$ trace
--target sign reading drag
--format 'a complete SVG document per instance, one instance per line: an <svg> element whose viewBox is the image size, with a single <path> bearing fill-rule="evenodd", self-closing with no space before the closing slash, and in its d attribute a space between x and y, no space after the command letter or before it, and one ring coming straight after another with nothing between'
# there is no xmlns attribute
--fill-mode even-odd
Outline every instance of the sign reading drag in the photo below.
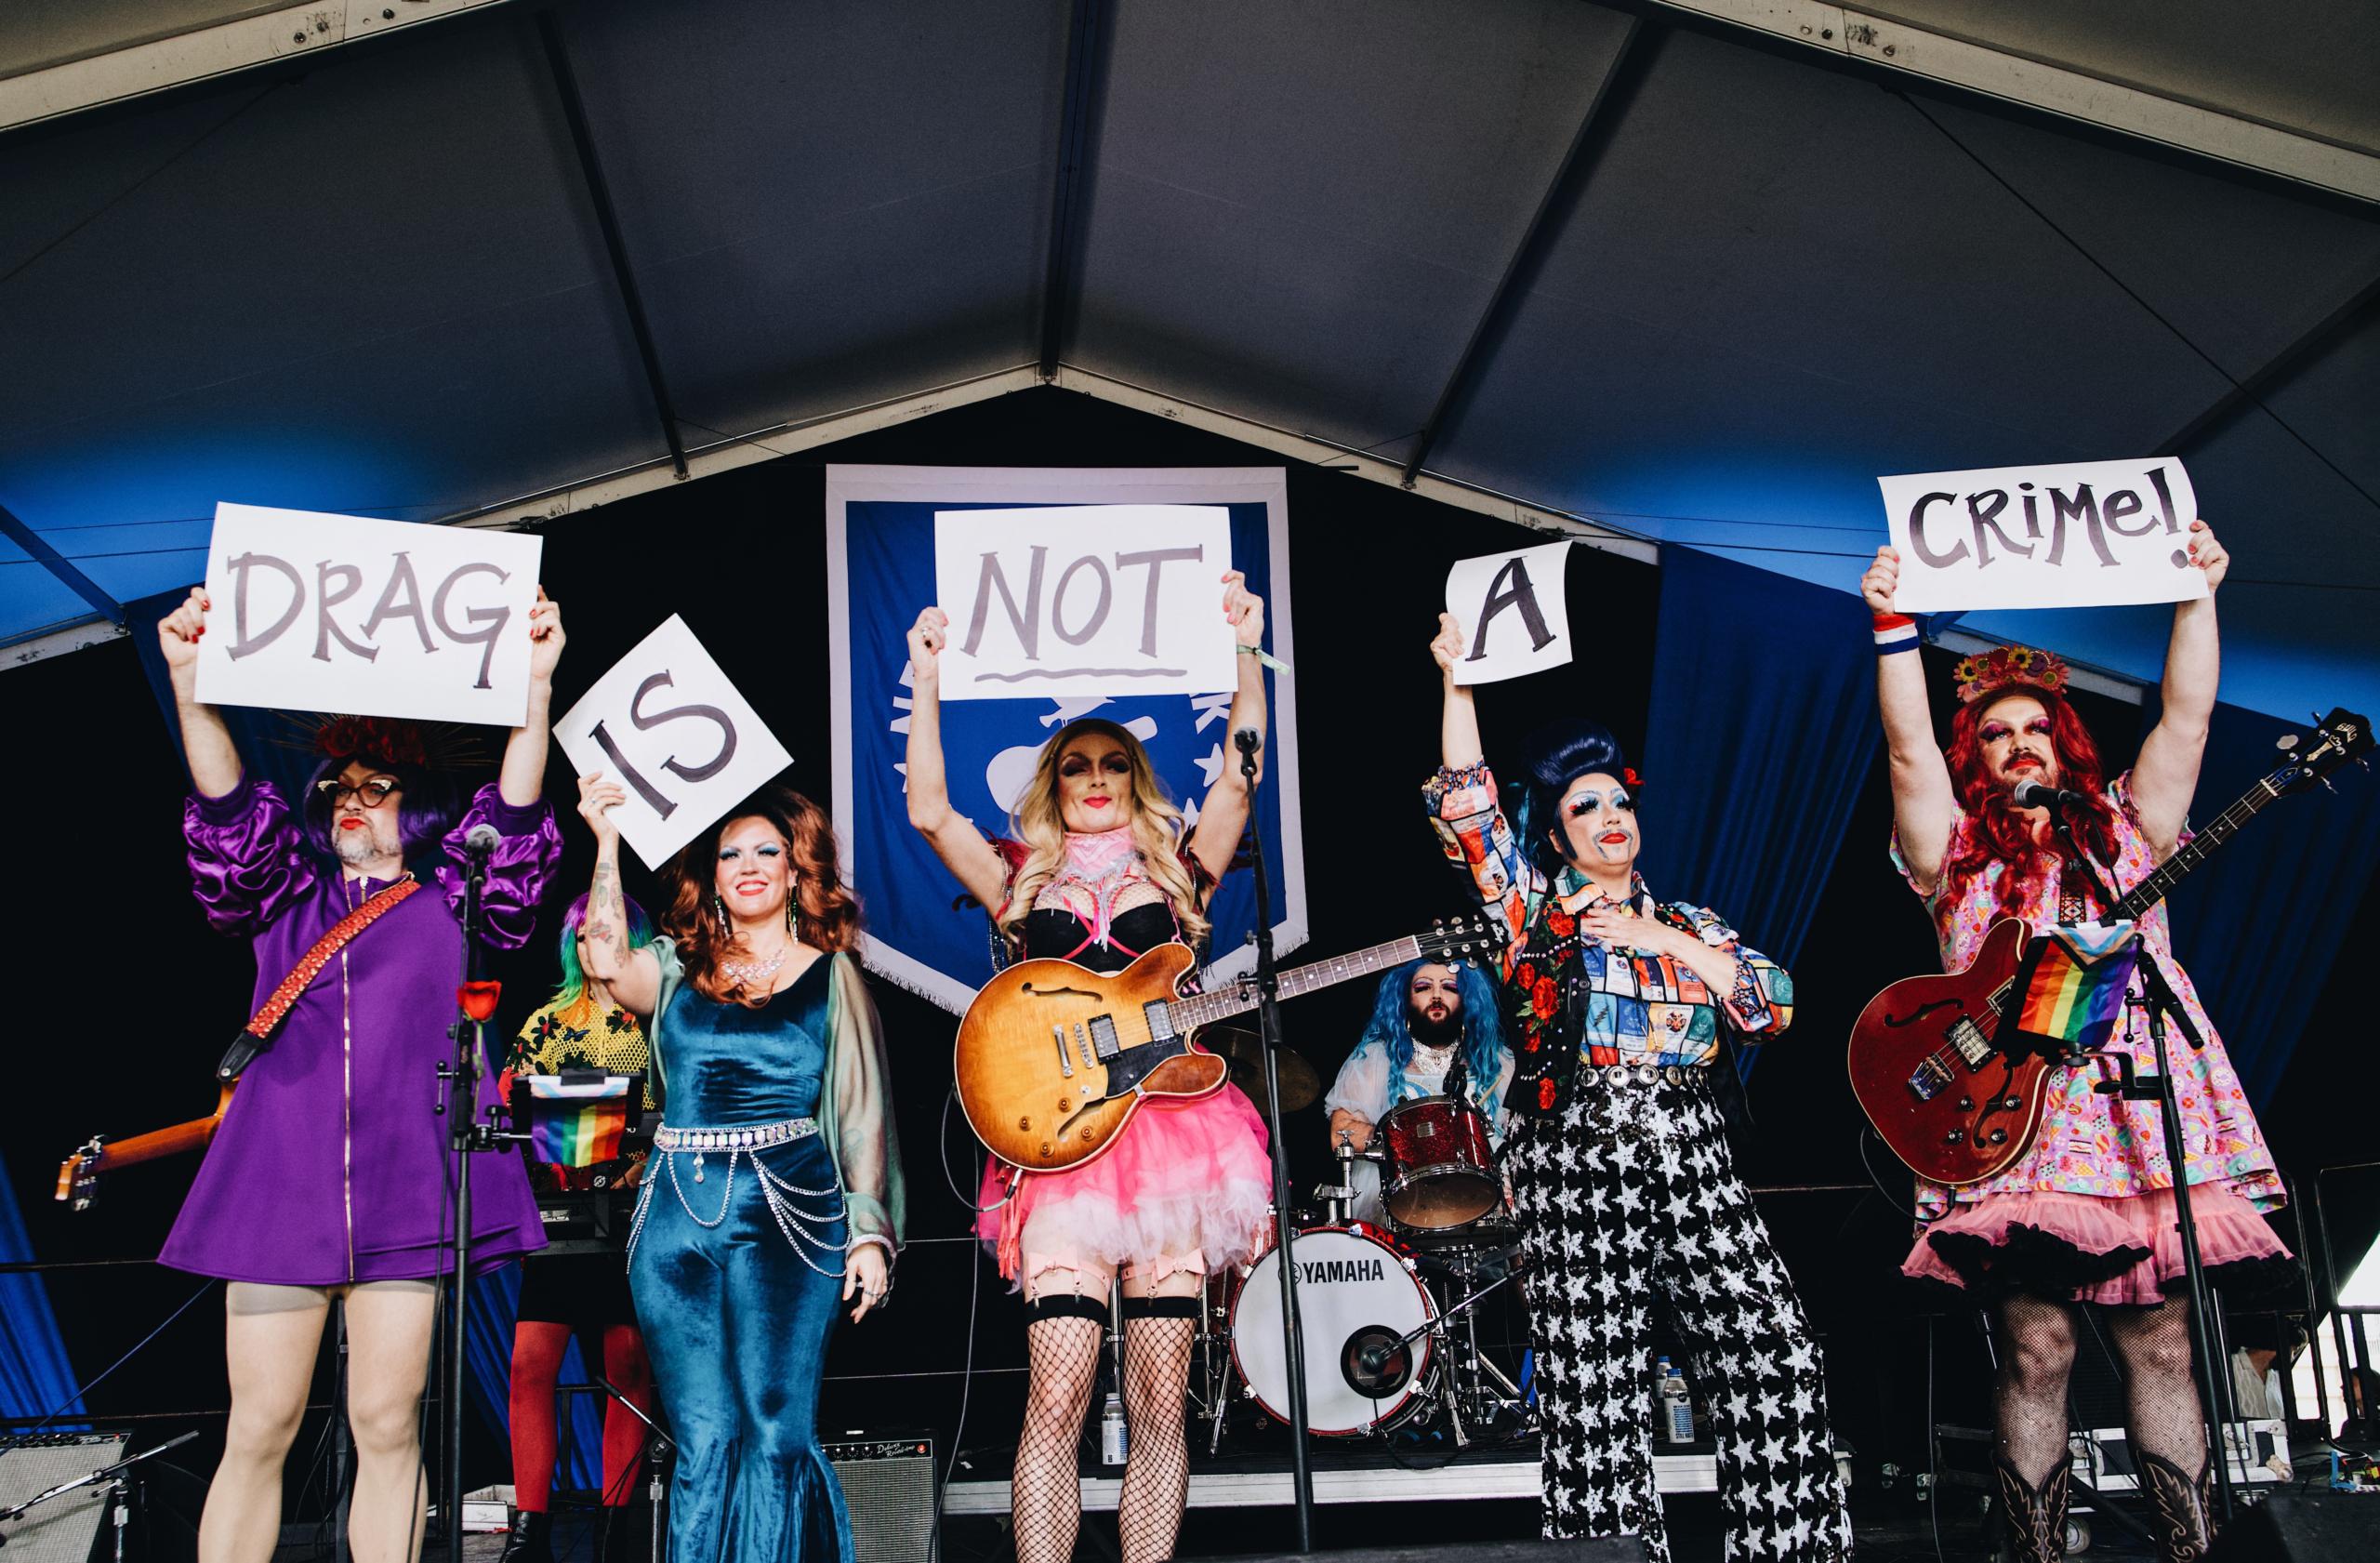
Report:
<svg viewBox="0 0 2380 1563"><path fill-rule="evenodd" d="M1992 608L2034 608L2158 603L2204 597L2205 575L2189 565L2188 532L2198 512L2190 480L2177 457L2103 461L1880 477L1892 543L1901 556L1896 607L1912 613Z"/></svg>
<svg viewBox="0 0 2380 1563"><path fill-rule="evenodd" d="M517 726L526 718L530 641L526 622L537 592L541 539L503 532L225 504L218 505L206 571L210 633L200 643L196 694L205 703Z"/></svg>
<svg viewBox="0 0 2380 1563"><path fill-rule="evenodd" d="M654 868L790 763L790 756L678 615L673 615L611 669L553 726L554 738L581 775L599 771L626 788L629 797L612 811L623 837L649 868Z"/></svg>
<svg viewBox="0 0 2380 1563"><path fill-rule="evenodd" d="M940 686L944 699L1117 696L1200 693L1231 688L1236 677L1234 637L1219 609L1220 577L1230 566L1229 510L1218 506L1119 505L937 510L934 522L936 600L952 620Z"/></svg>
<svg viewBox="0 0 2380 1563"><path fill-rule="evenodd" d="M1009 834L1008 815L1047 740L1069 720L1094 714L1121 724L1142 740L1169 792L1193 822L1209 788L1236 759L1226 720L1240 665L1222 610L1224 570L1236 567L1266 603L1269 650L1292 663L1285 472L1281 469L1049 470L832 465L827 472L830 643L834 699L833 808L849 879L867 907L867 967L958 1012L993 971L990 925L906 820L905 770L910 699L906 633L922 608L939 604L952 622L942 673L945 765L952 803L989 838ZM1301 843L1282 822L1297 818L1299 777L1293 683L1268 671L1267 766L1256 822L1274 869L1276 943L1286 951L1305 938L1305 893ZM1252 965L1250 875L1227 875L1209 909L1215 932L1210 970L1232 974ZM975 671L1128 670L1122 678L995 679L966 699L956 686L981 594L984 598Z"/></svg>

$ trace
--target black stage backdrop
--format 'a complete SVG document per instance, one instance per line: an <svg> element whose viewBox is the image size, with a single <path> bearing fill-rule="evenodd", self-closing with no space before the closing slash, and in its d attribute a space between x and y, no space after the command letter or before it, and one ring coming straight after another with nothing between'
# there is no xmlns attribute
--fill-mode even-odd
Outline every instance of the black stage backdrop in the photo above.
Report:
<svg viewBox="0 0 2380 1563"><path fill-rule="evenodd" d="M128 642L7 671L7 709L20 739L0 778L0 810L20 823L12 855L19 1006L5 1162L47 1279L77 1377L92 1376L152 1331L202 1284L150 1264L192 1174L189 1161L128 1170L79 1218L50 1199L60 1158L94 1131L118 1136L207 1111L212 1061L245 1014L253 972L245 949L210 935L191 898L178 835L184 774ZM829 791L823 467L831 461L1050 466L1262 465L1279 457L1219 437L1051 389L1011 396L550 523L545 578L570 631L557 710L671 611L682 610L797 759L788 780L825 801ZM1511 526L1323 469L1289 464L1299 713L1314 959L1392 937L1462 902L1419 810L1418 788L1435 763L1438 689L1427 649L1449 561L1532 539ZM1930 932L1884 855L1890 816L1881 762L1865 777L1836 775L1824 752L1745 757L1776 767L1778 787L1859 791L1843 860L1805 866L1828 883L1796 979L1802 1002L1792 1032L1767 1049L1749 1092L1757 1124L1745 1158L1784 1254L1829 1344L1836 1414L1869 1481L1878 1458L1921 1464L1929 1305L1894 1272L1908 1241L1907 1183L1877 1150L1890 1199L1867 1191L1841 1053L1851 1020L1877 987L1934 965ZM966 1444L1006 1443L1021 1411L1021 1308L961 1235L968 1220L942 1169L972 1187L972 1143L945 1110L953 1016L880 983L910 1190L911 1238L894 1308L836 1341L822 1427L955 1431L972 1344ZM1599 714L1633 751L1642 745L1658 590L1653 568L1597 553L1571 595L1580 656L1567 669L1480 690L1490 758L1502 760L1543 712ZM192 1515L225 1401L219 1297L204 1296L90 1397L93 1412L208 1429L156 1497ZM2264 1120L2285 1166L2304 1172L2368 1144L2369 1098L2335 1089L2370 1022L2334 980ZM569 810L575 790L558 753L548 788L563 815L571 852L537 942L501 963L504 1024L515 1027L552 982L550 937L562 903L586 881L589 848ZM1289 1040L1328 1080L1356 1039L1372 993L1364 982L1301 1000L1285 1012ZM1970 1315L1940 1316L1942 1407L1977 1423L1980 1357ZM2077 699L2120 769L2138 739L2136 709L2085 695ZM2371 1199L2334 1179L2333 1212L2350 1257L2369 1239ZM1289 1120L1303 1190L1324 1172L1322 1114L1313 1106ZM320 1512L305 1486L322 1420L311 1418L291 1464L291 1519ZM509 1480L503 1449L483 1427L469 1455L469 1481ZM2373 948L2380 920L2368 894L2347 948ZM934 885L858 887L864 897L952 892ZM1660 890L1663 842L1646 843L1646 877ZM660 900L632 864L630 890L651 908Z"/></svg>

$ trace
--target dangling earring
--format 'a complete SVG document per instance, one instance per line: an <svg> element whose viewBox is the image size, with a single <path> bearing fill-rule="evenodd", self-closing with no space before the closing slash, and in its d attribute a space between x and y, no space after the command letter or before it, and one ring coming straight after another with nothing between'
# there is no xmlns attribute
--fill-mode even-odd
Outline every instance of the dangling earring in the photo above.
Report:
<svg viewBox="0 0 2380 1563"><path fill-rule="evenodd" d="M714 903L716 912L722 934L730 931L730 924L728 913L722 897L715 893Z"/></svg>
<svg viewBox="0 0 2380 1563"><path fill-rule="evenodd" d="M788 935L798 938L797 909L798 896L800 881L797 873L790 878L786 907L786 918Z"/></svg>

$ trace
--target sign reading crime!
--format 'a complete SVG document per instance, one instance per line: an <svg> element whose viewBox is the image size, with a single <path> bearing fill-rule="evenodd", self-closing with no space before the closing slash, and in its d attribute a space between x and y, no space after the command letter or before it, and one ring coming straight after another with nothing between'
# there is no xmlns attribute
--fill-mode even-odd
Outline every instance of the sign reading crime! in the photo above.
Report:
<svg viewBox="0 0 2380 1563"><path fill-rule="evenodd" d="M552 736L581 775L599 770L624 787L629 797L611 812L622 837L648 867L654 868L791 762L789 755L679 616L674 614L612 668L555 724Z"/></svg>
<svg viewBox="0 0 2380 1563"><path fill-rule="evenodd" d="M936 599L951 622L940 669L943 699L1063 698L1216 693L1236 688L1235 641L1223 613L1222 576L1230 568L1230 512L1221 506L1121 504L937 510L933 521Z"/></svg>
<svg viewBox="0 0 2380 1563"><path fill-rule="evenodd" d="M518 534L218 503L206 569L210 633L200 642L196 694L205 703L519 726L526 716L530 643L527 621L537 593L541 539Z"/></svg>
<svg viewBox="0 0 2380 1563"><path fill-rule="evenodd" d="M2205 575L2189 564L2188 531L2197 513L2194 492L2180 460L2169 457L1880 477L1892 543L1901 556L1896 606L1903 612L2135 604L2183 601L2206 596Z"/></svg>
<svg viewBox="0 0 2380 1563"><path fill-rule="evenodd" d="M1446 589L1447 611L1455 616L1465 637L1465 652L1454 664L1453 678L1458 686L1497 682L1566 665L1573 658L1567 616L1565 576L1570 544L1564 541L1459 561L1450 569Z"/></svg>

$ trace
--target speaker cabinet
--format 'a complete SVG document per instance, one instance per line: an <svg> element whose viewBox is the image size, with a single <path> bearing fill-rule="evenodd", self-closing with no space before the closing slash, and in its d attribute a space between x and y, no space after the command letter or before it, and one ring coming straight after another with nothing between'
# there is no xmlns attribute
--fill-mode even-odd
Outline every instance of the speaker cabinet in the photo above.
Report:
<svg viewBox="0 0 2380 1563"><path fill-rule="evenodd" d="M43 1503L17 1520L0 1524L7 1563L88 1563L100 1530L109 1518L109 1492L105 1483L85 1488ZM81 1477L123 1460L126 1439L123 1435L50 1434L3 1446L8 1450L0 1461L0 1508L11 1507L65 1481Z"/></svg>
<svg viewBox="0 0 2380 1563"><path fill-rule="evenodd" d="M2323 1491L2275 1491L2259 1503L2238 1510L2231 1524L2218 1535L2208 1556L2208 1563L2367 1563L2380 1556L2380 1494Z"/></svg>
<svg viewBox="0 0 2380 1563"><path fill-rule="evenodd" d="M931 1437L921 1436L846 1437L822 1438L822 1447L843 1489L851 1520L855 1556L868 1563L936 1563L937 1467Z"/></svg>

